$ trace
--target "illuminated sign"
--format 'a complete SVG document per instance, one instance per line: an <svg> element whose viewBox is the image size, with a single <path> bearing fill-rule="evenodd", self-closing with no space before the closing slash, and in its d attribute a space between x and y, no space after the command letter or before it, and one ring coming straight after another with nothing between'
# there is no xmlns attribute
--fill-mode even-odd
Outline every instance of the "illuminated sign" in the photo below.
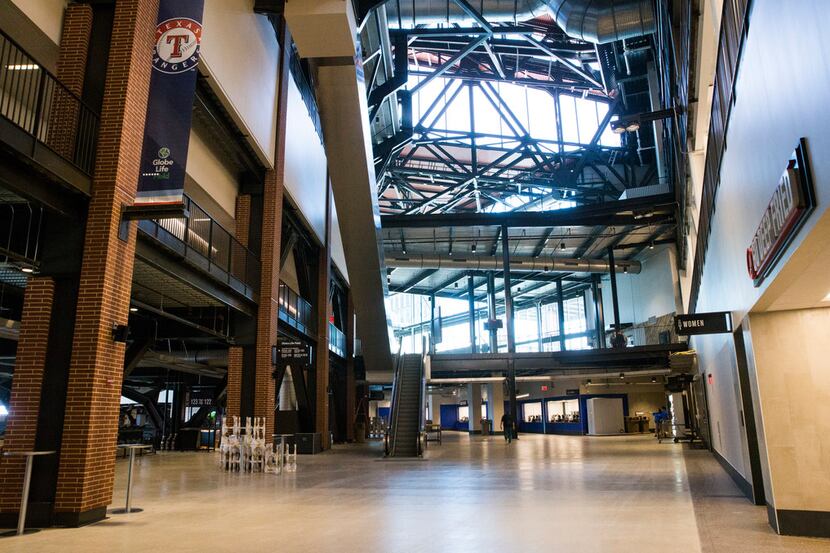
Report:
<svg viewBox="0 0 830 553"><path fill-rule="evenodd" d="M814 209L816 204L804 139L803 138L791 157L757 229L746 255L748 273L757 288L770 273L807 218Z"/></svg>

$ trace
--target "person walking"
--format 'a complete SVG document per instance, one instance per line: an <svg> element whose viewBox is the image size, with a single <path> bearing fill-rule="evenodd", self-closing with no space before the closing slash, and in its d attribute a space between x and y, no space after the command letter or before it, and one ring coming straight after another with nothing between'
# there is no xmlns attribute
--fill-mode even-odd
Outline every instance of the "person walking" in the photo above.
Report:
<svg viewBox="0 0 830 553"><path fill-rule="evenodd" d="M513 427L514 423L512 415L509 413L505 412L501 418L500 427L503 431L505 439L508 444L512 442L513 436Z"/></svg>

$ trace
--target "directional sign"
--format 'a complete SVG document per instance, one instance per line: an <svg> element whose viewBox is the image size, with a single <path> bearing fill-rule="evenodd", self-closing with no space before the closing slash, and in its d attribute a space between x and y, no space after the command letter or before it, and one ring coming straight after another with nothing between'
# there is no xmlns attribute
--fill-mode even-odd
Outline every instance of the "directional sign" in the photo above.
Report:
<svg viewBox="0 0 830 553"><path fill-rule="evenodd" d="M683 336L728 333L732 331L731 312L716 312L714 313L698 313L691 315L679 315L675 317L675 329L677 334Z"/></svg>
<svg viewBox="0 0 830 553"><path fill-rule="evenodd" d="M308 344L298 340L279 340L277 345L274 349L274 357L273 361L275 365L280 362L286 364L308 364L310 361L310 353Z"/></svg>

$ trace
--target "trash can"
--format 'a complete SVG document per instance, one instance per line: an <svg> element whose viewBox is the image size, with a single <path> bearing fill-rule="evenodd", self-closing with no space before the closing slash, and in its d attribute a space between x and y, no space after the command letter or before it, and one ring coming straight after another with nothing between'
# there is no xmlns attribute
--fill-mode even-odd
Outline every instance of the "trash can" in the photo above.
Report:
<svg viewBox="0 0 830 553"><path fill-rule="evenodd" d="M482 435L490 435L492 430L491 425L492 427L492 422L488 419L482 419L481 422L481 431Z"/></svg>

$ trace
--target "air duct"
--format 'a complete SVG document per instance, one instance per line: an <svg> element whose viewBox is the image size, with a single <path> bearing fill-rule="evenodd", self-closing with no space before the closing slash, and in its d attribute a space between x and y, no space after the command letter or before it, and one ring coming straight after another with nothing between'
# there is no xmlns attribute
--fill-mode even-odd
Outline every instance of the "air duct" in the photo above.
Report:
<svg viewBox="0 0 830 553"><path fill-rule="evenodd" d="M652 0L475 0L470 5L491 23L528 21L544 15L551 15L568 35L588 42L601 44L623 39L636 37L655 32L656 24ZM465 12L452 0L423 0L400 2L394 0L386 3L387 15L390 28L409 28L424 24L449 24L472 20L471 16Z"/></svg>
<svg viewBox="0 0 830 553"><path fill-rule="evenodd" d="M453 270L477 270L484 271L503 270L501 258L494 256L476 256L468 257L432 255L405 254L401 252L386 252L385 259L386 268L444 269ZM606 273L610 272L610 264L604 260L555 258L542 256L534 257L511 256L510 263L510 272L549 272ZM615 262L616 272L639 274L641 270L641 262L623 260Z"/></svg>

